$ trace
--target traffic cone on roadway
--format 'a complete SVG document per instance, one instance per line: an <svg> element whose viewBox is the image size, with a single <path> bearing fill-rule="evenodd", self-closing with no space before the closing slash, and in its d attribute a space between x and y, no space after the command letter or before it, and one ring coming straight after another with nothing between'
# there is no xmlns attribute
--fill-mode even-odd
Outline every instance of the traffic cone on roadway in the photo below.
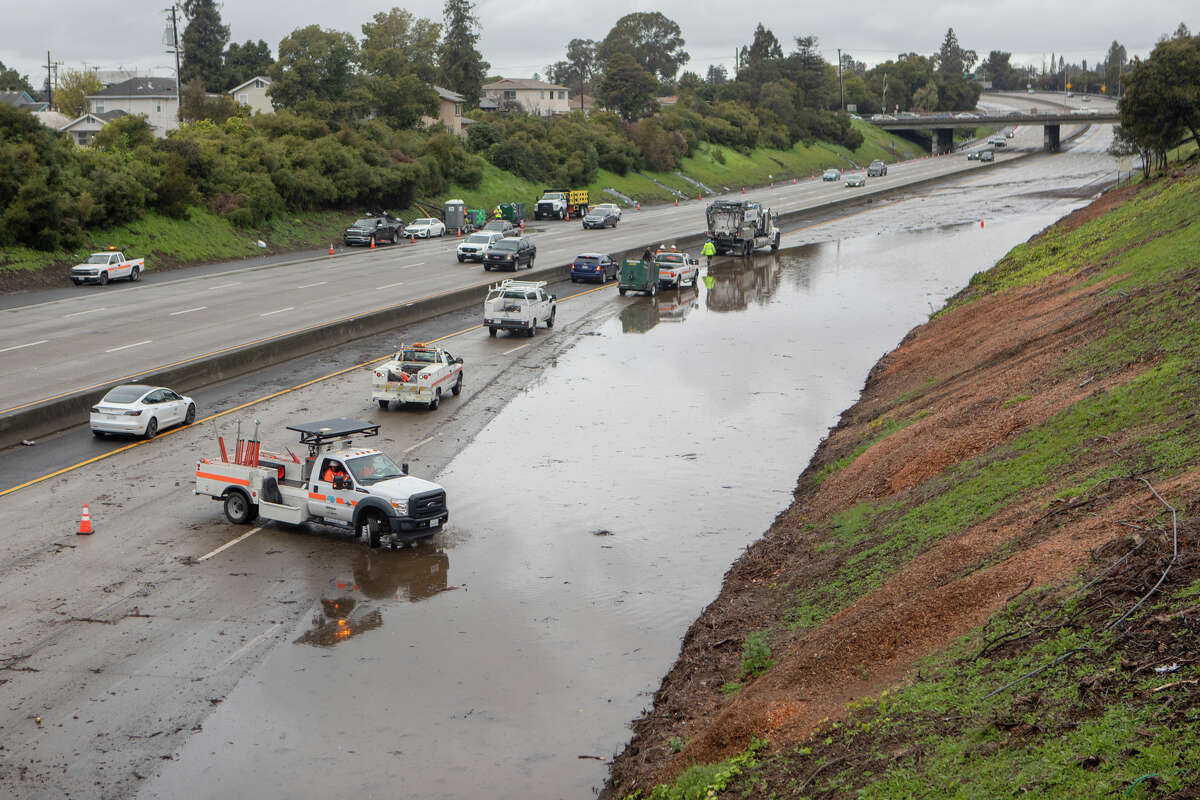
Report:
<svg viewBox="0 0 1200 800"><path fill-rule="evenodd" d="M794 186L797 182L797 180L794 176L793 180L793 184Z"/></svg>
<svg viewBox="0 0 1200 800"><path fill-rule="evenodd" d="M674 201L674 204L677 208L679 204L678 198L677 196Z"/></svg>
<svg viewBox="0 0 1200 800"><path fill-rule="evenodd" d="M980 222L980 227L983 228L984 226L984 220L981 219Z"/></svg>
<svg viewBox="0 0 1200 800"><path fill-rule="evenodd" d="M461 238L462 234L462 232L461 228L457 228L456 230L456 234L457 238Z"/></svg>
<svg viewBox="0 0 1200 800"><path fill-rule="evenodd" d="M702 192L698 192L698 201L702 201Z"/></svg>
<svg viewBox="0 0 1200 800"><path fill-rule="evenodd" d="M742 187L742 194L745 194L745 187Z"/></svg>
<svg viewBox="0 0 1200 800"><path fill-rule="evenodd" d="M523 233L525 229L525 221L522 219L520 222L520 228Z"/></svg>
<svg viewBox="0 0 1200 800"><path fill-rule="evenodd" d="M636 210L639 211L641 210L640 203L640 201L638 201L636 205Z"/></svg>
<svg viewBox="0 0 1200 800"><path fill-rule="evenodd" d="M78 535L90 535L94 533L91 523L87 504L85 502L83 509L78 531Z"/></svg>
<svg viewBox="0 0 1200 800"><path fill-rule="evenodd" d="M332 242L331 242L329 251L329 255L334 255L334 246Z"/></svg>
<svg viewBox="0 0 1200 800"><path fill-rule="evenodd" d="M415 244L415 234L410 234L410 244Z"/></svg>
<svg viewBox="0 0 1200 800"><path fill-rule="evenodd" d="M375 239L373 235L370 239L370 249L376 249Z"/></svg>

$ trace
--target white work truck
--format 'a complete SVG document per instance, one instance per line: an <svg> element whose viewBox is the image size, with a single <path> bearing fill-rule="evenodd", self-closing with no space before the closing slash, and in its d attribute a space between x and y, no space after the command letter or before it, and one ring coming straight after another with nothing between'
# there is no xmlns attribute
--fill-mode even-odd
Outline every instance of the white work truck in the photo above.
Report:
<svg viewBox="0 0 1200 800"><path fill-rule="evenodd" d="M546 292L547 281L523 281L508 279L490 287L484 305L484 325L488 327L490 336L495 337L498 329L506 329L532 337L539 322L544 323L547 328L553 327L556 311L557 296Z"/></svg>
<svg viewBox="0 0 1200 800"><path fill-rule="evenodd" d="M372 382L372 399L376 401L380 409L387 410L393 402L404 404L423 404L431 410L437 409L444 393L449 392L456 396L461 393L463 376L463 359L454 357L446 350L422 343L416 343L410 346L402 346L390 360L374 368Z"/></svg>
<svg viewBox="0 0 1200 800"><path fill-rule="evenodd" d="M654 262L658 270L658 276L659 286L663 288L679 288L686 284L694 287L698 284L700 268L698 259L691 257L686 253L672 247L668 249L660 249L654 255Z"/></svg>
<svg viewBox="0 0 1200 800"><path fill-rule="evenodd" d="M291 426L308 450L303 460L288 449L281 453L262 450L256 438L243 441L239 436L232 459L226 451L224 440L219 438L221 457L197 462L195 494L222 501L227 519L236 524L247 524L259 517L295 525L311 521L349 529L372 547L393 546L435 535L448 521L445 490L440 485L408 475L407 465L399 466L378 449L355 446L350 436L377 436L380 425L358 420L338 418Z"/></svg>
<svg viewBox="0 0 1200 800"><path fill-rule="evenodd" d="M127 259L123 253L115 250L91 253L86 262L73 266L70 273L71 280L76 285L87 283L97 283L104 286L113 279L127 279L134 283L139 280L144 269L144 259Z"/></svg>

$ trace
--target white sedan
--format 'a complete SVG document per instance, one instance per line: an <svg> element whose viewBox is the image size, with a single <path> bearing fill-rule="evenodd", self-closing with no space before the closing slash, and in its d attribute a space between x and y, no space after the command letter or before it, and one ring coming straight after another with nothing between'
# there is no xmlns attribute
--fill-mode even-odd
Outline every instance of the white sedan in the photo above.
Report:
<svg viewBox="0 0 1200 800"><path fill-rule="evenodd" d="M616 203L602 203L593 207L593 210L598 211L611 211L615 216L618 221L622 218L622 210Z"/></svg>
<svg viewBox="0 0 1200 800"><path fill-rule="evenodd" d="M408 237L425 238L440 237L444 235L446 231L446 226L439 220L432 218L419 218L404 228L404 235Z"/></svg>
<svg viewBox="0 0 1200 800"><path fill-rule="evenodd" d="M90 428L98 439L110 433L142 436L148 439L153 438L159 430L177 424L191 425L195 420L196 406L190 397L183 396L168 388L133 384L114 386L90 411Z"/></svg>

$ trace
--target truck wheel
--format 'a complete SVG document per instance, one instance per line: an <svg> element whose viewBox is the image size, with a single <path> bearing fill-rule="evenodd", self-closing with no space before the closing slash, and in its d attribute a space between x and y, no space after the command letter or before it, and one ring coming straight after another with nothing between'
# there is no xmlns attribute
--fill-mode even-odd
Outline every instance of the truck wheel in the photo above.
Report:
<svg viewBox="0 0 1200 800"><path fill-rule="evenodd" d="M773 240L771 248L773 252L779 251L781 234L777 231Z"/></svg>
<svg viewBox="0 0 1200 800"><path fill-rule="evenodd" d="M651 287L649 294L652 297L656 296L658 288L657 283L653 283Z"/></svg>
<svg viewBox="0 0 1200 800"><path fill-rule="evenodd" d="M622 297L626 295L627 288L623 287L619 287L619 293Z"/></svg>
<svg viewBox="0 0 1200 800"><path fill-rule="evenodd" d="M196 414L196 409L194 404L189 404L184 421L184 425L190 425L194 423Z"/></svg>
<svg viewBox="0 0 1200 800"><path fill-rule="evenodd" d="M129 278L131 282L136 282L140 280L140 267L135 266L131 269L130 278Z"/></svg>
<svg viewBox="0 0 1200 800"><path fill-rule="evenodd" d="M377 399L378 407L382 410L389 410L390 406L390 402L385 399Z"/></svg>
<svg viewBox="0 0 1200 800"><path fill-rule="evenodd" d="M489 336L491 337L495 337L497 333L497 329L493 326L489 326Z"/></svg>
<svg viewBox="0 0 1200 800"><path fill-rule="evenodd" d="M484 270L487 271L491 271L491 265L490 265L486 263L484 265Z"/></svg>
<svg viewBox="0 0 1200 800"><path fill-rule="evenodd" d="M147 424L144 434L144 438L148 440L154 438L158 430L158 425L156 417L151 417Z"/></svg>
<svg viewBox="0 0 1200 800"><path fill-rule="evenodd" d="M365 539L371 548L379 548L381 541L381 537L385 523L380 514L374 511L366 511L361 518L357 531L359 538Z"/></svg>
<svg viewBox="0 0 1200 800"><path fill-rule="evenodd" d="M528 263L527 268L531 270L533 269L534 265L534 259L535 258L531 257Z"/></svg>
<svg viewBox="0 0 1200 800"><path fill-rule="evenodd" d="M82 281L79 279L72 278L72 280L73 284L77 286L82 285Z"/></svg>
<svg viewBox="0 0 1200 800"><path fill-rule="evenodd" d="M458 378L451 391L454 396L460 396L462 389L462 374L460 371Z"/></svg>
<svg viewBox="0 0 1200 800"><path fill-rule="evenodd" d="M465 259L464 258L463 256L459 255L457 258L457 259L459 263L463 263Z"/></svg>
<svg viewBox="0 0 1200 800"><path fill-rule="evenodd" d="M228 520L235 524L247 524L257 517L257 508L252 505L244 492L235 489L227 491L224 497L224 512Z"/></svg>
<svg viewBox="0 0 1200 800"><path fill-rule="evenodd" d="M107 285L109 281L108 275L106 271L104 272L100 272L99 276L98 281L101 286Z"/></svg>
<svg viewBox="0 0 1200 800"><path fill-rule="evenodd" d="M556 308L553 308L547 322L547 328L552 328L554 324L556 312Z"/></svg>
<svg viewBox="0 0 1200 800"><path fill-rule="evenodd" d="M431 411L435 410L439 407L441 396L441 388L436 389L433 397L430 401L428 406Z"/></svg>

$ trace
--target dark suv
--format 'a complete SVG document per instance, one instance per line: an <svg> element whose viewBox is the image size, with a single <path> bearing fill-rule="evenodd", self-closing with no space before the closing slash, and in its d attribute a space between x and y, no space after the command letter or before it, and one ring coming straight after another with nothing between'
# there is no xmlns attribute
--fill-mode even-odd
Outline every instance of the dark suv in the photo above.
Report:
<svg viewBox="0 0 1200 800"><path fill-rule="evenodd" d="M395 243L402 235L404 224L401 220L393 217L389 214L383 213L369 215L359 219L344 231L343 239L345 246L364 245L369 245L372 237L377 244L385 243Z"/></svg>
<svg viewBox="0 0 1200 800"><path fill-rule="evenodd" d="M489 271L493 269L508 269L515 271L524 263L529 269L533 268L537 248L527 236L504 238L496 242L488 248L483 259L484 270Z"/></svg>
<svg viewBox="0 0 1200 800"><path fill-rule="evenodd" d="M874 160L869 164L867 171L867 177L881 177L887 175L887 166L882 160Z"/></svg>

